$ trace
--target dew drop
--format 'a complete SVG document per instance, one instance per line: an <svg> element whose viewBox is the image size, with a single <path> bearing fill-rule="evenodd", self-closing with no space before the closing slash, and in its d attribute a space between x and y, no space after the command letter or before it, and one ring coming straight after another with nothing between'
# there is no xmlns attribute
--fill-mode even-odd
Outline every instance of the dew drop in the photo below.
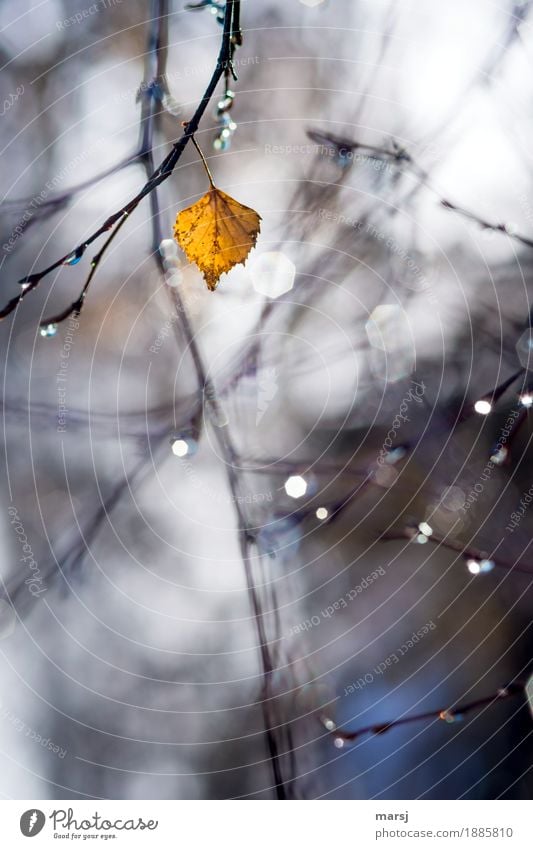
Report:
<svg viewBox="0 0 533 849"><path fill-rule="evenodd" d="M216 113L216 117L218 117L229 110L233 104L234 94L233 92L227 91L225 97L217 102Z"/></svg>
<svg viewBox="0 0 533 849"><path fill-rule="evenodd" d="M480 399L474 403L474 407L475 411L480 415L486 416L491 412L492 408L492 404L488 400L484 399Z"/></svg>
<svg viewBox="0 0 533 849"><path fill-rule="evenodd" d="M228 149L230 145L229 139L216 137L213 143L213 148L217 151L224 151Z"/></svg>
<svg viewBox="0 0 533 849"><path fill-rule="evenodd" d="M40 328L40 335L45 338L49 338L53 337L57 334L58 328L57 323L51 323Z"/></svg>
<svg viewBox="0 0 533 849"><path fill-rule="evenodd" d="M71 266L75 265L80 262L85 250L85 246L80 246L74 251L66 257L62 265Z"/></svg>
<svg viewBox="0 0 533 849"><path fill-rule="evenodd" d="M450 724L456 721L456 716L452 711L448 710L440 711L439 718L440 719L445 722Z"/></svg>
<svg viewBox="0 0 533 849"><path fill-rule="evenodd" d="M490 457L490 461L496 465L500 466L504 464L508 457L509 452L506 447L501 447L494 452Z"/></svg>
<svg viewBox="0 0 533 849"><path fill-rule="evenodd" d="M196 453L198 446L196 440L189 436L178 435L171 438L170 442L172 453L179 458L183 458L187 456L190 456Z"/></svg>
<svg viewBox="0 0 533 849"><path fill-rule="evenodd" d="M297 475L292 475L285 482L284 487L286 494L292 498L297 499L303 497L307 491L308 485L305 479L301 476Z"/></svg>
<svg viewBox="0 0 533 849"><path fill-rule="evenodd" d="M446 511L455 512L462 508L466 500L464 492L460 487L454 486L449 486L442 492L440 504Z"/></svg>
<svg viewBox="0 0 533 849"><path fill-rule="evenodd" d="M481 570L480 562L474 558L468 558L466 561L466 565L468 570L470 574L475 575L479 574Z"/></svg>
<svg viewBox="0 0 533 849"><path fill-rule="evenodd" d="M374 483L379 486L385 488L390 488L395 483L398 478L398 473L393 467L382 465L384 466L379 465L373 474Z"/></svg>
<svg viewBox="0 0 533 849"><path fill-rule="evenodd" d="M268 251L254 258L250 265L250 275L254 289L260 294L273 299L281 296L293 288L296 274L296 267L287 255L282 252L274 251Z"/></svg>
<svg viewBox="0 0 533 849"><path fill-rule="evenodd" d="M167 272L166 277L166 281L168 286L172 288L176 288L180 287L183 283L184 278L181 269L173 269Z"/></svg>
<svg viewBox="0 0 533 849"><path fill-rule="evenodd" d="M404 446L399 446L387 452L383 461L388 464L394 464L398 462L406 456L407 452L407 448Z"/></svg>
<svg viewBox="0 0 533 849"><path fill-rule="evenodd" d="M174 239L164 239L160 242L159 249L160 255L165 259L172 257L177 256L177 245Z"/></svg>

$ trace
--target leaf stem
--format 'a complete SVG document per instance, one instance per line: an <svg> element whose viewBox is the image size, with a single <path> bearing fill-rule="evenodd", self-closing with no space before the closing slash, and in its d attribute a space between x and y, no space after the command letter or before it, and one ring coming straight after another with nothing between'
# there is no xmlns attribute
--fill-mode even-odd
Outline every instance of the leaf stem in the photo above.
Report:
<svg viewBox="0 0 533 849"><path fill-rule="evenodd" d="M206 171L210 184L212 188L216 188L212 175L206 160L205 156L202 151L198 144L194 135L190 137L200 157Z"/></svg>

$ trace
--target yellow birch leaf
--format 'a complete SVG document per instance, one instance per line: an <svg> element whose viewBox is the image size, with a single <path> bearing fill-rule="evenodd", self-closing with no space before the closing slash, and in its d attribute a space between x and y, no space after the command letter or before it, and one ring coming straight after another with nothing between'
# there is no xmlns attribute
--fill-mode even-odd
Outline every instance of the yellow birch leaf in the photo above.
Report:
<svg viewBox="0 0 533 849"><path fill-rule="evenodd" d="M202 272L208 288L212 291L216 289L221 274L230 270L237 264L244 263L250 251L255 245L260 228L260 216L252 209L242 204L212 184L209 191L194 204L178 213L174 229L174 237L190 261L195 263Z"/></svg>

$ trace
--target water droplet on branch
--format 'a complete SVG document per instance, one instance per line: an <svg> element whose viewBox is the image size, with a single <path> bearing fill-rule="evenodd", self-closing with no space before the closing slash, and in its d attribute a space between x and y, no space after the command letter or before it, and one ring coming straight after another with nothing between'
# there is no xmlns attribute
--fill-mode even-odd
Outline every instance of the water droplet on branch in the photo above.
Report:
<svg viewBox="0 0 533 849"><path fill-rule="evenodd" d="M301 476L295 475L289 477L284 484L284 488L288 496L295 499L301 498L306 494L308 486L307 481Z"/></svg>
<svg viewBox="0 0 533 849"><path fill-rule="evenodd" d="M63 265L70 266L77 265L75 264L79 263L85 251L86 246L79 246L70 254L64 259Z"/></svg>
<svg viewBox="0 0 533 849"><path fill-rule="evenodd" d="M484 416L490 413L492 409L492 404L488 400L484 399L477 400L474 405L474 408L477 413Z"/></svg>
<svg viewBox="0 0 533 849"><path fill-rule="evenodd" d="M55 323L50 323L40 328L40 335L45 338L49 338L54 337L57 333L58 329L58 325Z"/></svg>
<svg viewBox="0 0 533 849"><path fill-rule="evenodd" d="M171 438L170 442L172 453L179 458L183 458L187 456L190 456L196 453L198 446L196 440L189 436L179 435Z"/></svg>

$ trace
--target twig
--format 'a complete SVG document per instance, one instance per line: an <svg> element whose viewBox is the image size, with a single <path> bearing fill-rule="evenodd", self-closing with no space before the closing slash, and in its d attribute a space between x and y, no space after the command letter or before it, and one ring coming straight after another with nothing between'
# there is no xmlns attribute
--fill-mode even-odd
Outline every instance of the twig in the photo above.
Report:
<svg viewBox="0 0 533 849"><path fill-rule="evenodd" d="M181 326L174 326L178 344L182 341L178 334L182 332L193 360L199 388L203 393L204 405L222 456L238 522L240 546L248 593L253 611L263 676L263 692L261 702L265 727L266 742L273 773L275 794L278 799L286 799L287 795L281 769L279 749L275 732L276 723L272 713L272 679L274 668L267 636L264 614L252 574L252 548L255 538L239 501L240 481L235 466L237 455L227 429L217 426L223 415L214 385L209 377L181 295L175 287L166 287ZM152 21L158 32L151 39L151 57L156 59L156 73L158 77L165 78L167 31L165 24L169 0L152 0ZM162 258L158 248L162 237L161 215L156 185L151 193L154 258L160 274L164 273ZM152 146L155 115L153 109L147 108L144 114L145 167L149 168L153 157ZM203 162L211 184L214 185L212 176L204 156L196 142L190 123L184 125L185 133L193 142ZM239 0L234 3L234 16L231 20L231 39L239 30ZM226 6L225 33L229 15ZM234 45L232 41L230 59L233 54Z"/></svg>
<svg viewBox="0 0 533 849"><path fill-rule="evenodd" d="M369 734L378 735L400 726L425 720L438 719L451 723L459 721L466 715L485 707L491 706L498 702L524 694L526 684L518 681L499 689L491 695L462 705L442 708L396 719L387 722L365 726L353 731L344 731L338 728L330 717L322 715L321 721L325 728L338 740L342 742L352 742L361 737Z"/></svg>
<svg viewBox="0 0 533 849"><path fill-rule="evenodd" d="M528 247L533 249L533 240L518 233L508 224L491 222L479 215L445 198L441 194L430 180L428 172L414 160L412 156L399 145L394 142L393 149L362 143L352 139L344 139L331 134L309 129L306 134L312 139L321 144L328 144L337 150L340 158L346 157L349 162L349 157L356 150L366 151L370 154L371 158L384 159L400 167L401 163L416 176L420 179L421 183L438 196L440 205L444 208L454 212L461 216L478 224L482 229L502 233Z"/></svg>
<svg viewBox="0 0 533 849"><path fill-rule="evenodd" d="M73 314L79 315L83 306L84 300L88 291L93 278L107 249L118 234L128 217L128 213L124 213L123 217L119 221L98 253L93 258L88 276L79 296L71 305L59 313L51 317L47 317L40 322L40 327L45 327L59 324Z"/></svg>
<svg viewBox="0 0 533 849"><path fill-rule="evenodd" d="M143 187L127 204L107 218L101 226L72 250L41 271L30 274L20 280L22 290L18 296L10 300L0 312L0 320L14 311L23 298L37 287L41 280L66 262L72 256L81 257L89 245L110 229L126 215L130 215L144 198L153 192L156 187L170 177L186 146L198 128L201 119L215 91L217 85L231 59L233 50L232 39L234 32L234 11L241 0L227 0L225 9L224 26L220 50L215 69L198 107L179 140L174 144L172 149L156 170L151 174Z"/></svg>
<svg viewBox="0 0 533 849"><path fill-rule="evenodd" d="M533 567L528 567L523 564L513 564L491 554L489 557L486 552L470 547L465 547L459 542L451 540L446 540L433 533L427 537L427 541L437 546L459 553L466 559L470 559L478 561L489 560L497 567L510 571L526 574L530 576L533 575ZM417 534L417 530L413 527L407 527L403 531L397 532L388 532L380 536L380 540L385 542L390 541L412 540Z"/></svg>

